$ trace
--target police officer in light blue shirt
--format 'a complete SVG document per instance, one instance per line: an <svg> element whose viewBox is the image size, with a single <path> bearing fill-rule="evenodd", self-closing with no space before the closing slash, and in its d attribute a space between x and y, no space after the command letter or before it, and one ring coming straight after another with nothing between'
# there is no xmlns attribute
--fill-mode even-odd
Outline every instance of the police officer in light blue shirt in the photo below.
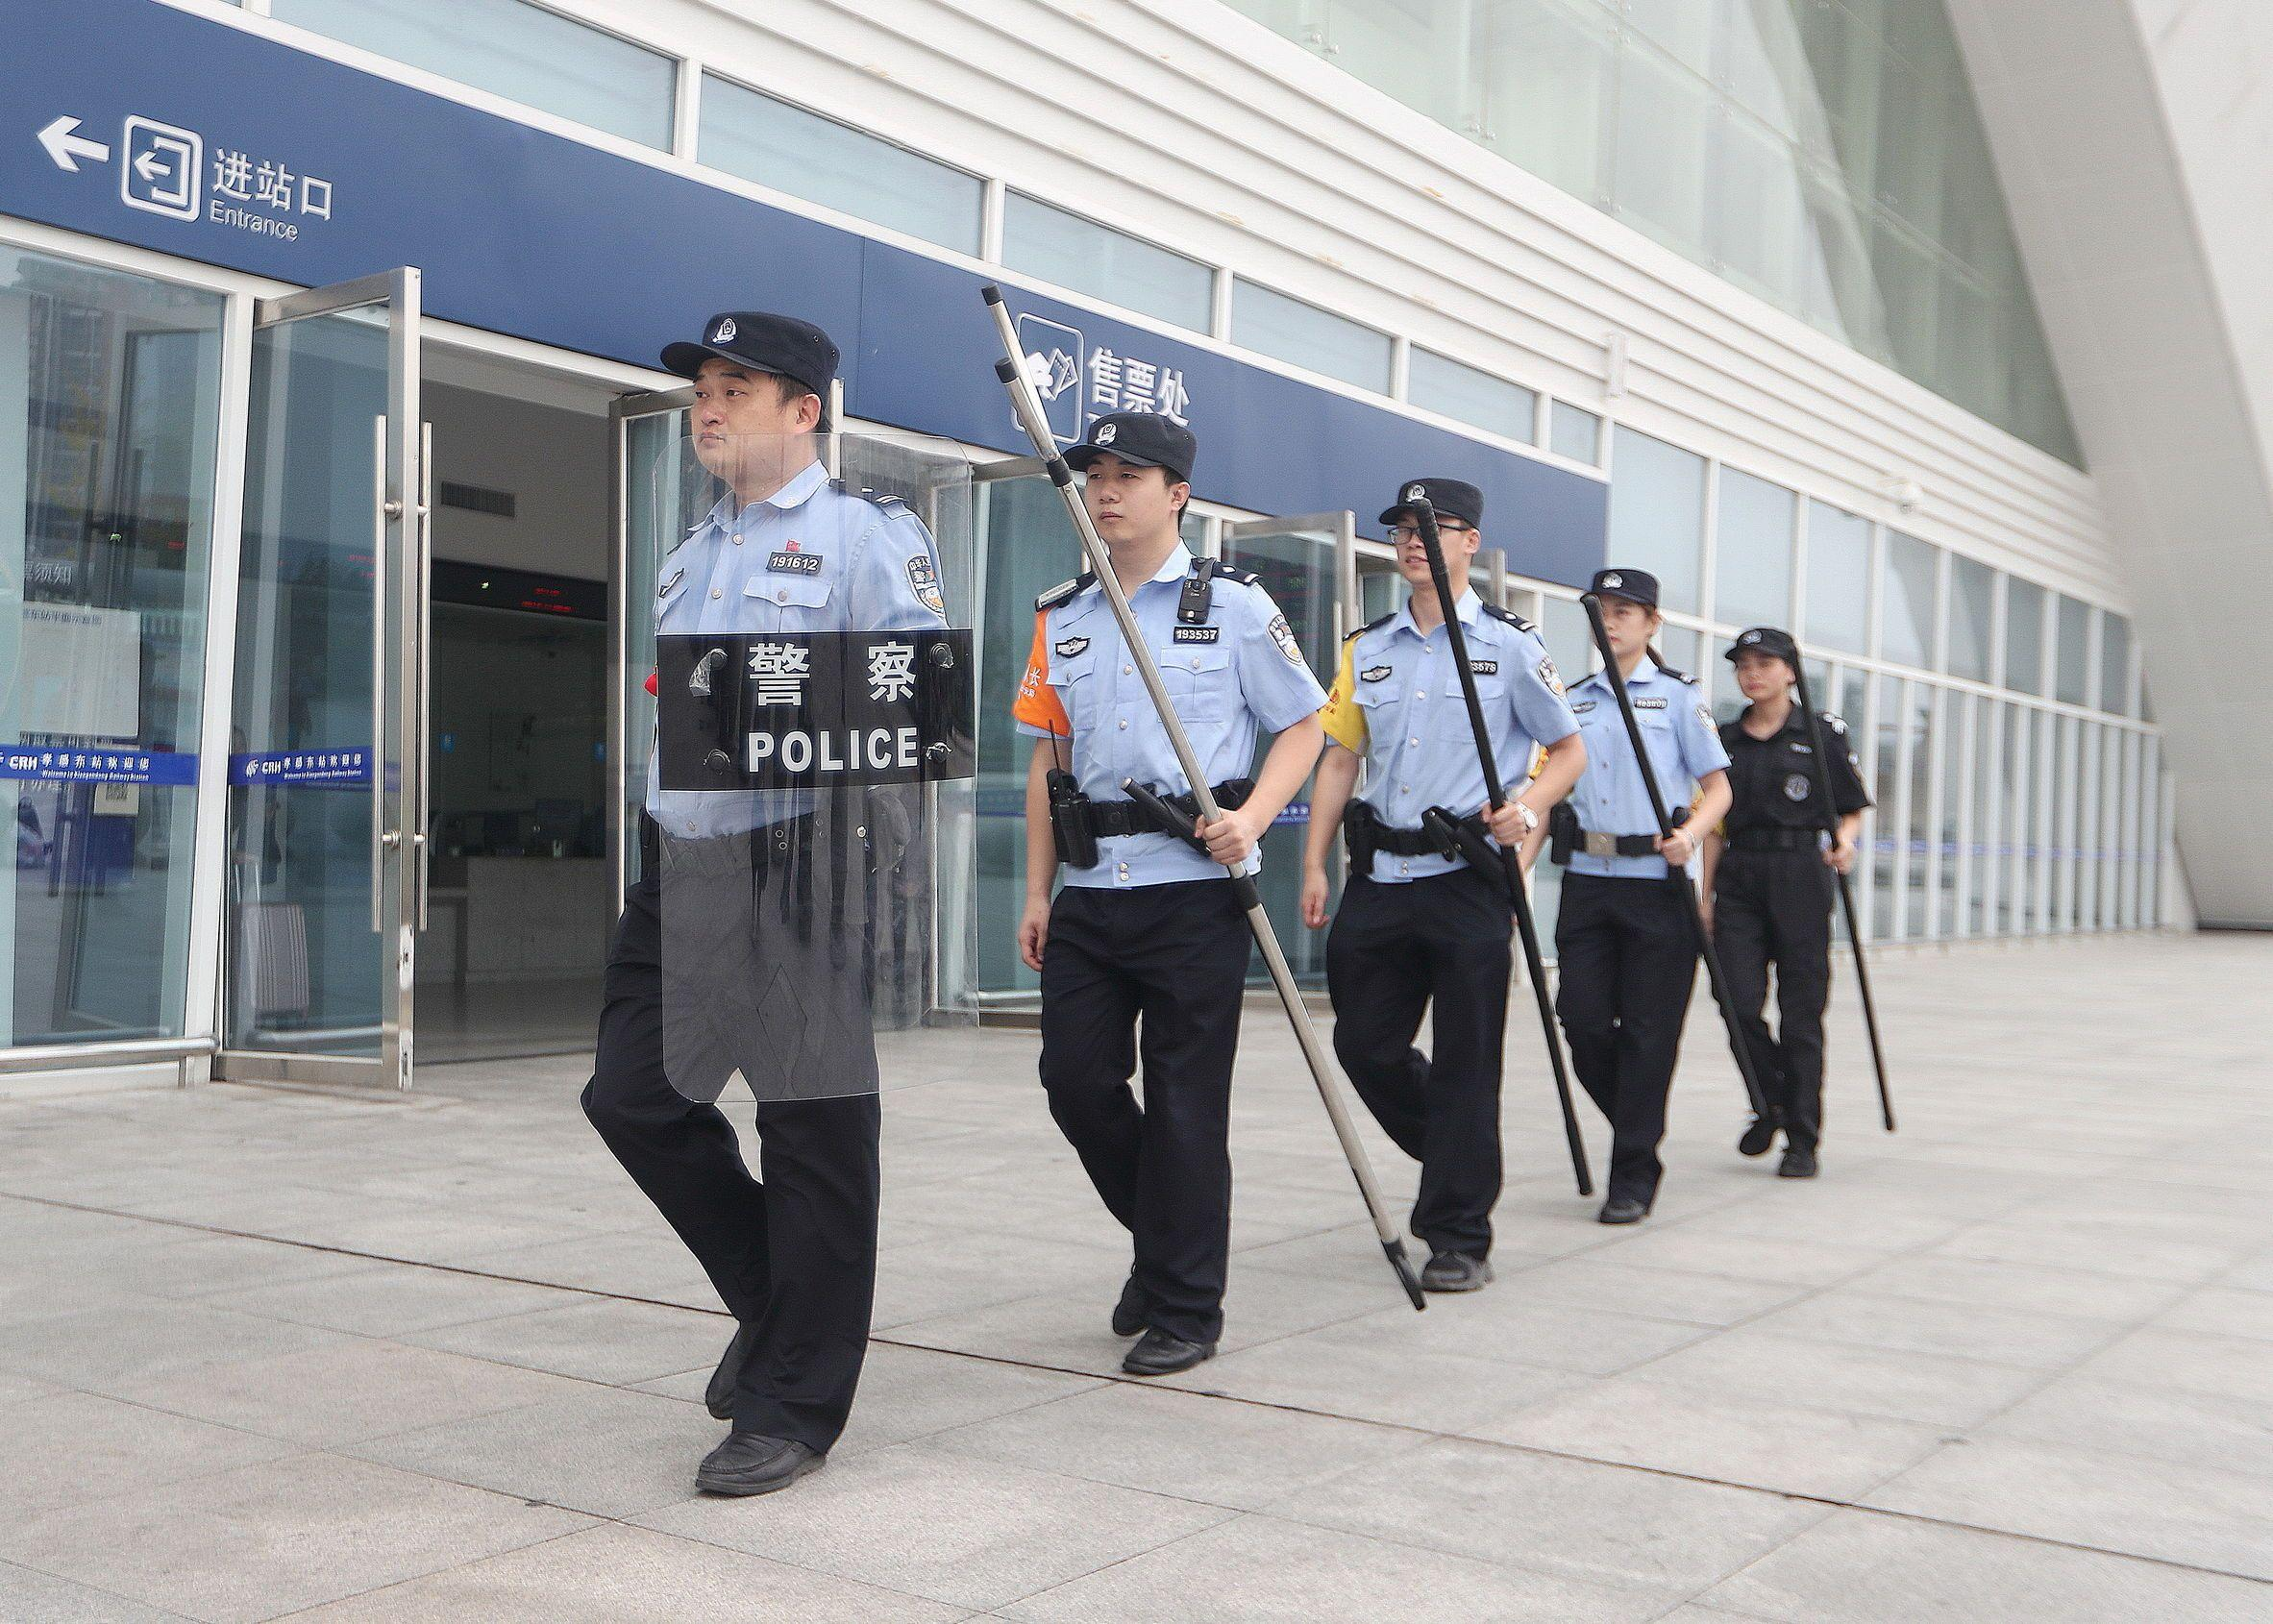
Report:
<svg viewBox="0 0 2273 1624"><path fill-rule="evenodd" d="M755 1120L763 1154L745 1160L732 1126L714 1103L685 1095L668 1074L661 832L692 874L724 849L720 871L771 898L791 894L786 875L812 862L814 805L809 792L661 792L652 759L640 870L609 947L594 1073L582 1105L605 1142L699 1260L738 1325L705 1392L709 1412L733 1429L698 1469L698 1488L740 1496L782 1489L818 1466L846 1423L864 1358L873 1300L879 1189L877 1100L873 1089L820 1097L759 1098ZM711 317L700 341L670 345L661 362L693 381L693 454L728 492L663 564L656 579L657 632L765 633L922 628L942 625L945 611L928 535L898 502L840 490L826 478L819 446L838 349L817 326L783 315L739 309ZM794 930L799 923L742 898L752 928ZM701 987L694 1002L748 991ZM807 988L824 1002L841 989ZM847 996L863 1005L864 981Z"/></svg>
<svg viewBox="0 0 2273 1624"><path fill-rule="evenodd" d="M1255 577L1188 554L1177 534L1198 446L1190 430L1159 414L1117 413L1099 418L1066 460L1087 476L1082 497L1223 816L1204 823L1100 586L1085 575L1038 600L1033 648L1013 711L1021 732L1034 739L1026 788L1026 903L1018 933L1022 959L1042 974L1042 1080L1052 1113L1108 1208L1132 1233L1133 1267L1110 1320L1116 1335L1138 1338L1122 1366L1129 1374L1165 1375L1212 1357L1221 1334L1229 1220L1228 1096L1252 938L1224 867L1255 868L1258 841L1313 770L1323 735L1316 715L1324 699L1285 620ZM1206 853L1159 829L1121 786L1130 778L1175 803ZM1257 732L1276 735L1251 782ZM1142 1057L1142 1103L1129 1085ZM1050 898L1062 863L1067 884Z"/></svg>
<svg viewBox="0 0 2273 1624"><path fill-rule="evenodd" d="M1658 581L1644 570L1609 568L1592 580L1656 779L1677 827L1662 838L1615 692L1605 672L1571 686L1568 697L1587 746L1587 771L1552 819L1554 861L1568 864L1555 930L1560 972L1557 1005L1578 1078L1613 1126L1613 1145L1601 1222L1630 1224L1647 1216L1664 1170L1657 1149L1698 953L1693 904L1668 864L1688 865L1701 832L1717 824L1729 806L1728 756L1693 678L1664 665L1651 643L1661 623Z"/></svg>
<svg viewBox="0 0 2273 1624"><path fill-rule="evenodd" d="M1501 1189L1499 1097L1511 961L1511 905L1501 866L1479 872L1423 823L1430 808L1518 846L1581 773L1585 755L1555 668L1530 621L1479 599L1466 583L1481 542L1482 494L1472 483L1441 478L1410 482L1432 504L1493 758L1514 795L1491 817L1481 761L1433 575L1411 507L1396 504L1382 514L1411 592L1406 605L1346 638L1323 723L1331 742L1318 771L1305 853L1303 915L1313 929L1326 923L1326 859L1338 826L1350 847L1350 876L1326 943L1336 1051L1359 1095L1390 1136L1422 1167L1411 1226L1432 1250L1421 1283L1429 1291L1470 1292L1490 1282L1491 1213ZM1414 1047L1424 1012L1431 1021L1431 1054ZM1540 751L1545 757L1534 781L1522 782ZM1350 799L1362 765L1366 786Z"/></svg>

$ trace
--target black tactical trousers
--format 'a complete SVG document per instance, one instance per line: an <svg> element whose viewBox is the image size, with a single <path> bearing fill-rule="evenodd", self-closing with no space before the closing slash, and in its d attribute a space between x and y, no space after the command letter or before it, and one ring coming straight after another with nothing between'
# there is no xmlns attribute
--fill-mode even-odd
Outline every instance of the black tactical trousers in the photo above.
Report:
<svg viewBox="0 0 2273 1624"><path fill-rule="evenodd" d="M1605 1195L1651 1203L1664 1169L1657 1149L1665 1129L1668 1095L1698 957L1694 922L1684 891L1671 879L1609 877L1566 872L1556 925L1559 986L1556 1003L1578 1079L1613 1127L1613 1142Z"/></svg>
<svg viewBox="0 0 2273 1624"><path fill-rule="evenodd" d="M1823 1019L1830 978L1831 914L1836 879L1816 850L1756 851L1725 850L1717 870L1714 901L1715 943L1765 1094L1784 1117L1790 1147L1813 1151L1819 1142L1824 1054ZM1769 964L1775 969L1779 1024L1771 1038L1765 1018Z"/></svg>
<svg viewBox="0 0 2273 1624"><path fill-rule="evenodd" d="M1149 1324L1189 1341L1213 1341L1220 1338L1227 1259L1231 1173L1227 1141L1230 1083L1252 939L1229 882L1207 879L1127 889L1066 887L1053 903L1043 964L1041 1076L1051 1113L1112 1215L1132 1232L1135 1279L1149 1300ZM1129 1084L1142 1059L1142 1104Z"/></svg>
<svg viewBox="0 0 2273 1624"><path fill-rule="evenodd" d="M1327 943L1328 984L1335 1009L1334 1047L1357 1093L1391 1138L1422 1167L1411 1229L1433 1249L1485 1257L1492 1243L1491 1217L1502 1181L1499 1108L1503 1039L1512 967L1510 904L1497 883L1470 867L1393 885L1352 874L1332 924ZM1413 1047L1425 1009L1431 1021L1431 1056Z"/></svg>
<svg viewBox="0 0 2273 1624"><path fill-rule="evenodd" d="M879 1106L875 1093L756 1105L760 1177L751 1175L732 1126L719 1107L683 1097L667 1077L663 1062L662 926L652 827L642 819L648 856L612 938L605 972L595 1073L582 1095L583 1109L604 1141L700 1262L730 1313L759 1333L734 1399L734 1426L828 1450L846 1424L865 1355L873 1302L879 1193Z"/></svg>

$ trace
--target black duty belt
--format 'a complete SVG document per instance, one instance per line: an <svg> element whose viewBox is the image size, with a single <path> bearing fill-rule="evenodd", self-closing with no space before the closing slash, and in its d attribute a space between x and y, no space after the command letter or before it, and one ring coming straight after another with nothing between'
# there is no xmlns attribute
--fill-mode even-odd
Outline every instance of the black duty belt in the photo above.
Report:
<svg viewBox="0 0 2273 1624"><path fill-rule="evenodd" d="M1443 842L1429 830L1421 827L1406 828L1375 823L1372 827L1373 842L1376 849L1399 856L1446 855Z"/></svg>
<svg viewBox="0 0 2273 1624"><path fill-rule="evenodd" d="M1657 836L1648 834L1616 834L1581 828L1578 832L1575 851L1594 857L1645 857L1658 855Z"/></svg>
<svg viewBox="0 0 2273 1624"><path fill-rule="evenodd" d="M1730 832L1727 842L1732 849L1749 851L1816 851L1820 844L1820 832L1816 828L1774 825L1757 825Z"/></svg>
<svg viewBox="0 0 2273 1624"><path fill-rule="evenodd" d="M1163 832L1146 809L1132 800L1090 800L1078 803L1078 816L1097 839ZM1239 778L1213 786L1212 793L1219 806L1226 811L1243 805L1254 789L1252 779ZM1197 798L1187 794L1162 797L1168 803L1188 817L1196 818L1200 814Z"/></svg>

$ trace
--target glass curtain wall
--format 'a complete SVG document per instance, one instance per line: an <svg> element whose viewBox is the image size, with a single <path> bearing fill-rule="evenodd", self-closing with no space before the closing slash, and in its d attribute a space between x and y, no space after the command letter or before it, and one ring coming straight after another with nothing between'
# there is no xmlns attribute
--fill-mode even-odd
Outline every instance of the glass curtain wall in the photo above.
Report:
<svg viewBox="0 0 2273 1624"><path fill-rule="evenodd" d="M1229 0L1234 8L1376 88L2054 455L2081 467L2081 457L2017 252L2007 210L1943 0Z"/></svg>
<svg viewBox="0 0 2273 1624"><path fill-rule="evenodd" d="M16 834L12 884L0 888L0 1045L29 1045L182 1036L185 1020L190 889L220 375L222 298L55 258L0 248L0 775L12 790Z"/></svg>

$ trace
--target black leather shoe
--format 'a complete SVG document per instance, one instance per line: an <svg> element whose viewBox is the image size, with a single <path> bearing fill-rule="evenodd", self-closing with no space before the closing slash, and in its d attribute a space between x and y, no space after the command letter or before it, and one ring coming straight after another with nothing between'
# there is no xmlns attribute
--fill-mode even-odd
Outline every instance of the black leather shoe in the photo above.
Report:
<svg viewBox="0 0 2273 1624"><path fill-rule="evenodd" d="M1613 1197L1605 1201L1598 1215L1598 1221L1605 1224L1629 1224L1641 1221L1650 1211L1647 1203L1629 1197Z"/></svg>
<svg viewBox="0 0 2273 1624"><path fill-rule="evenodd" d="M1421 1274L1423 1291L1435 1292L1463 1292L1478 1291L1495 1279L1488 1260L1451 1251L1439 1251L1434 1253Z"/></svg>
<svg viewBox="0 0 2273 1624"><path fill-rule="evenodd" d="M1787 1178L1812 1178L1817 1176L1818 1165L1816 1151L1789 1147L1781 1160L1777 1175Z"/></svg>
<svg viewBox="0 0 2273 1624"><path fill-rule="evenodd" d="M731 1420L733 1397L744 1366L754 1345L756 1329L751 1324L738 1324L737 1330L728 1346L706 1388L705 1403L709 1415L720 1420Z"/></svg>
<svg viewBox="0 0 2273 1624"><path fill-rule="evenodd" d="M778 1439L752 1431L735 1431L704 1460L695 1479L700 1491L720 1495L744 1496L768 1493L785 1489L802 1477L820 1468L826 1458L803 1443Z"/></svg>
<svg viewBox="0 0 2273 1624"><path fill-rule="evenodd" d="M1188 1341L1155 1328L1148 1329L1124 1358L1123 1371L1136 1375L1163 1375L1188 1369L1215 1356L1217 1343Z"/></svg>
<svg viewBox="0 0 2273 1624"><path fill-rule="evenodd" d="M1744 1156L1757 1157L1766 1153L1773 1144L1777 1130L1772 1120L1755 1117L1740 1138L1737 1148Z"/></svg>
<svg viewBox="0 0 2273 1624"><path fill-rule="evenodd" d="M1134 1337L1145 1331L1148 1325L1149 1297L1139 1285L1132 1271L1112 1313L1110 1323L1113 1334L1122 1337Z"/></svg>

